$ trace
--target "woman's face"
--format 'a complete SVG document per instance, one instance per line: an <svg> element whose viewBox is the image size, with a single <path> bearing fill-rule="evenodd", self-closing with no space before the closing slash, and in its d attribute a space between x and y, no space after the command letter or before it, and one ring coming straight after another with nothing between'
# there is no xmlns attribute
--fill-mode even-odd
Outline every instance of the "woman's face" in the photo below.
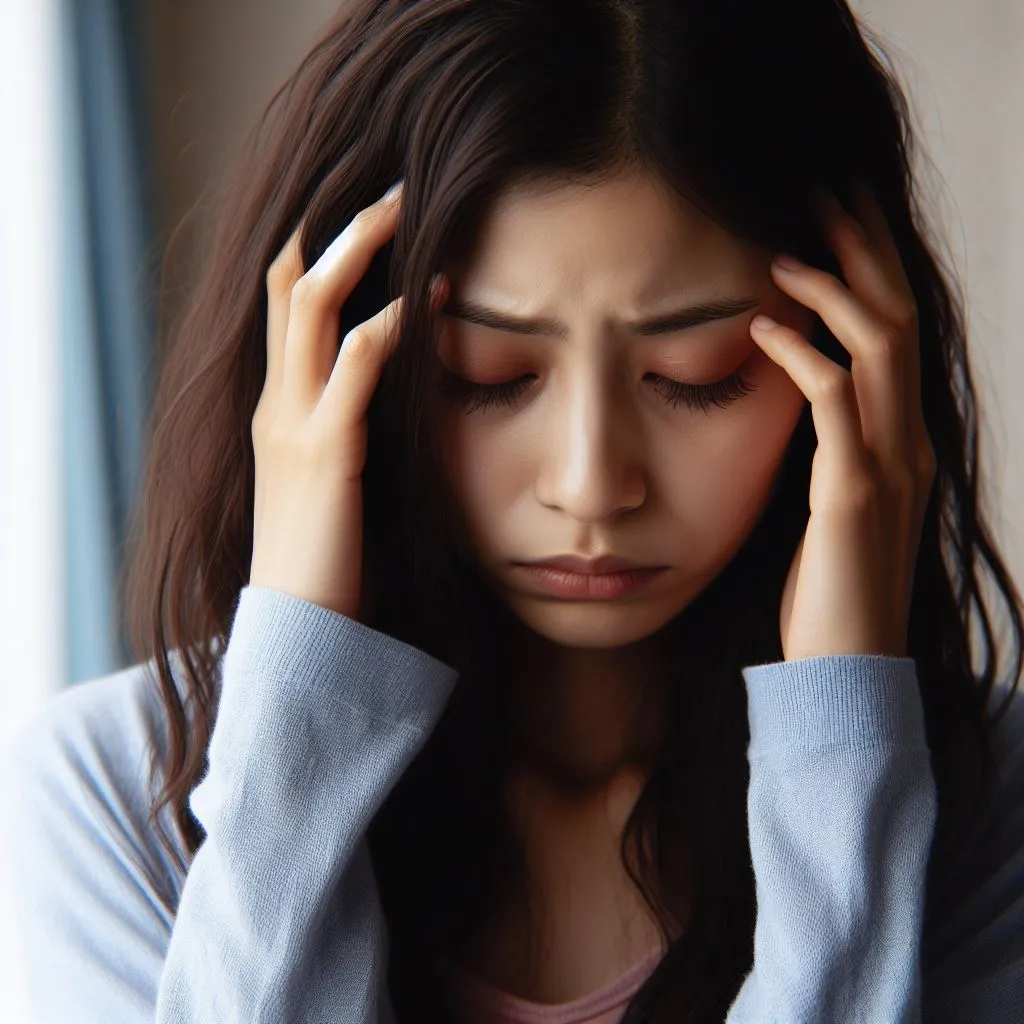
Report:
<svg viewBox="0 0 1024 1024"><path fill-rule="evenodd" d="M775 288L769 273L770 252L733 237L651 178L630 175L596 187L569 187L543 197L522 187L505 193L491 209L465 265L447 271L452 287L439 333L438 352L447 370L473 383L496 384L524 378L520 392L472 410L479 398L439 388L437 399L446 473L466 526L465 538L495 590L525 625L561 646L611 648L639 641L660 629L700 594L739 550L760 516L805 400L796 386L753 342L747 325L758 311L807 333L814 314ZM665 568L646 587L628 596L605 600L570 599L543 593L518 563L574 553L590 557L609 553ZM632 330L629 325L702 304L741 303L742 311L700 324L656 333ZM750 393L719 392L721 407L708 399L701 408L673 399L672 382L712 385L739 372ZM504 317L549 321L527 331L477 324L456 315L460 304L486 308Z"/></svg>

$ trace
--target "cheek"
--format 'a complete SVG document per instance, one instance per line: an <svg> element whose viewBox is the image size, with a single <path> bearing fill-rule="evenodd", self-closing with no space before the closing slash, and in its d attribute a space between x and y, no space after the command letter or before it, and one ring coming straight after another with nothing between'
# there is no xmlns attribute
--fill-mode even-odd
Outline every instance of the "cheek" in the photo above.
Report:
<svg viewBox="0 0 1024 1024"><path fill-rule="evenodd" d="M487 425L483 416L450 414L442 417L440 435L446 475L454 496L462 509L470 528L478 539L482 527L498 519L515 504L525 488L529 486L533 450L522 436L510 429Z"/></svg>
<svg viewBox="0 0 1024 1024"><path fill-rule="evenodd" d="M658 462L669 467L665 475L665 487L679 534L687 538L687 546L693 553L702 549L708 554L738 547L761 514L770 495L775 475L800 417L805 399L785 372L761 352L751 365L747 378L757 384L757 391L736 403L727 411L714 411L707 418L695 417L693 429L683 438L673 435L662 440L666 450Z"/></svg>

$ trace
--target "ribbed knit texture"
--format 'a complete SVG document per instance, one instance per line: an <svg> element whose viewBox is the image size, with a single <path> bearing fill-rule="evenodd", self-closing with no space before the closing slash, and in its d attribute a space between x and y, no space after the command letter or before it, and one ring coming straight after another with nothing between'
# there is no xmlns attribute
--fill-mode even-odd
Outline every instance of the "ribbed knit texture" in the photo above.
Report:
<svg viewBox="0 0 1024 1024"><path fill-rule="evenodd" d="M11 799L4 815L36 1022L43 1024L328 1024L390 1024L394 1018L386 981L388 938L365 837L369 822L430 735L458 681L456 671L423 652L342 615L273 590L245 588L220 666L219 710L209 749L209 770L189 800L208 837L187 869L164 851L146 819L148 744L166 744L166 725L151 666L138 666L70 688L50 700L5 754ZM1019 697L997 736L999 800L958 882L952 909L923 933L925 876L938 808L914 663L910 658L843 655L746 667L750 735L747 813L757 899L753 965L729 1011L726 1024L1024 1024L1024 702ZM556 1009L499 997L511 1020L554 1022ZM612 1024L625 1008L603 1006L600 991L589 1024ZM607 987L616 997L643 982L641 971ZM471 1024L491 1021L479 999ZM160 820L173 832L166 806Z"/></svg>

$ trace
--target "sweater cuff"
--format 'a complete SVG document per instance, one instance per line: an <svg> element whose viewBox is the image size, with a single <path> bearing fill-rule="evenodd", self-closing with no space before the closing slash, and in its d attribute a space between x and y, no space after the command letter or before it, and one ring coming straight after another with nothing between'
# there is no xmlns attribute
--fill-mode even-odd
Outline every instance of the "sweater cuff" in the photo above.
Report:
<svg viewBox="0 0 1024 1024"><path fill-rule="evenodd" d="M457 670L425 652L346 615L275 589L246 586L241 590L225 658L232 663L222 674L269 675L291 682L302 691L329 681L338 699L379 719L403 724L422 732L433 728L440 708L446 703L458 679Z"/></svg>
<svg viewBox="0 0 1024 1024"><path fill-rule="evenodd" d="M843 654L777 662L745 667L742 672L747 688L750 733L749 758L763 756L777 749L814 749L835 745L887 745L900 748L927 748L922 704L917 682L916 663L912 657Z"/></svg>

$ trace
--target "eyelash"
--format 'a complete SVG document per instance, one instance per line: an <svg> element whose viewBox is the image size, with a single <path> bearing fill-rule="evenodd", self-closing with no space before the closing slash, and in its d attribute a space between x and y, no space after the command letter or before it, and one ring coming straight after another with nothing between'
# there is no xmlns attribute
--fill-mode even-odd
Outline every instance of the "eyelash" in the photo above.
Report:
<svg viewBox="0 0 1024 1024"><path fill-rule="evenodd" d="M757 389L738 371L721 380L705 385L694 385L654 375L656 388L661 391L667 404L674 408L683 402L691 409L699 409L709 415L711 405L724 408ZM529 386L531 376L525 375L510 381L494 384L481 384L471 381L444 369L441 379L443 390L465 407L467 414L478 409L498 405L513 406L522 392Z"/></svg>

